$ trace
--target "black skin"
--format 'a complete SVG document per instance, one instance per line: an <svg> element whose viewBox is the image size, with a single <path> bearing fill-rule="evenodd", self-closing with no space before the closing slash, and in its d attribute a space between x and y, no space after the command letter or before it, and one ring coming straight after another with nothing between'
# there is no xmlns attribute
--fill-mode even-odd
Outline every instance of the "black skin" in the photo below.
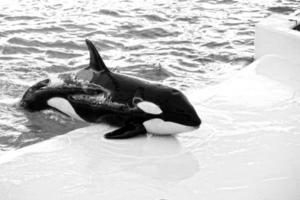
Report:
<svg viewBox="0 0 300 200"><path fill-rule="evenodd" d="M193 126L197 127L202 123L193 107L182 93L176 89L158 84L154 84L137 78L127 76L109 71L105 65L94 45L88 40L86 40L90 53L90 63L88 67L78 72L77 74L84 73L91 75L88 79L84 79L84 83L75 81L78 80L67 77L63 78L65 84L61 86L50 87L48 79L42 81L29 88L25 93L21 101L21 106L30 111L36 111L49 109L47 101L54 97L61 97L67 99L73 107L76 113L83 119L89 122L96 123L106 122L108 124L120 126L121 128L106 134L105 137L109 139L121 139L133 137L147 133L142 123L153 118L160 118L166 121L170 121L175 122L189 126ZM163 112L158 115L147 113L138 108L137 104L142 101L149 101L159 106ZM94 102L87 100L73 98L73 95L85 95L89 96L104 95L106 100L102 102Z"/></svg>

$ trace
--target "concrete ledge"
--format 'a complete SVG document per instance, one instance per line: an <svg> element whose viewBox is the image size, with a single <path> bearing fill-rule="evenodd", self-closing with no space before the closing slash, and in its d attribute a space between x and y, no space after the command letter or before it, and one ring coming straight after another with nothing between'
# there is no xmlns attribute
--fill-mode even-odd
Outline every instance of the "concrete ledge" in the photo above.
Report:
<svg viewBox="0 0 300 200"><path fill-rule="evenodd" d="M295 62L300 63L300 31L294 30L293 29L300 21L300 17L297 18L289 16L279 15L272 15L261 22L257 24L255 31L256 35L255 36L255 59L259 58L262 56L270 54L275 54L286 58Z"/></svg>

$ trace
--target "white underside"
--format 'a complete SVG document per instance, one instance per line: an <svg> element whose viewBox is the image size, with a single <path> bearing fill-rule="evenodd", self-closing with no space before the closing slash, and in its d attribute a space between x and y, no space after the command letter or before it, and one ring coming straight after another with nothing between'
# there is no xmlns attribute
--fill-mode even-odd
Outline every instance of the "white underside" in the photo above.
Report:
<svg viewBox="0 0 300 200"><path fill-rule="evenodd" d="M169 135L176 134L184 132L191 131L196 129L196 127L191 126L187 126L180 124L168 121L164 121L164 120L157 118L155 118L144 122L143 124L147 132L154 134L163 135Z"/></svg>
<svg viewBox="0 0 300 200"><path fill-rule="evenodd" d="M47 101L48 105L68 115L73 118L78 120L85 121L79 116L77 114L74 109L71 105L66 99L58 97L53 97L55 98L52 98Z"/></svg>

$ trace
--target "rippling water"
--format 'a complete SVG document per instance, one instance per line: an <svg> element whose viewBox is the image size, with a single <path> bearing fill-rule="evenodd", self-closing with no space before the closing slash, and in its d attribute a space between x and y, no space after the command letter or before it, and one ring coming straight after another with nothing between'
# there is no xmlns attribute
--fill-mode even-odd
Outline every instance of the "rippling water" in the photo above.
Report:
<svg viewBox="0 0 300 200"><path fill-rule="evenodd" d="M0 22L1 26L0 35L0 85L1 89L0 98L0 149L6 150L22 146L54 136L84 125L49 111L45 113L33 114L24 113L16 104L26 88L35 82L46 77L68 71L77 70L88 64L88 53L84 41L87 38L93 41L101 52L108 66L126 74L130 74L161 82L165 84L185 90L192 88L199 88L219 82L234 71L241 69L253 60L254 24L272 13L291 13L299 7L299 2L290 0L262 0L209 0L189 1L185 0L177 1L108 0L96 1L78 0L74 1L18 0L0 3Z"/></svg>

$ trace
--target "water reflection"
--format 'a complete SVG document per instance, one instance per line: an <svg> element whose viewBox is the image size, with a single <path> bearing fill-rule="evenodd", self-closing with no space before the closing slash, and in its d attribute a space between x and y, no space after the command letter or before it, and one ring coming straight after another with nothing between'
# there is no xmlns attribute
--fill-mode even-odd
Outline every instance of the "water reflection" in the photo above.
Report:
<svg viewBox="0 0 300 200"><path fill-rule="evenodd" d="M146 137L142 137L124 141L109 141L104 143L105 149L111 156L111 158L117 159L119 165L121 160L125 164L122 168L127 171L131 173L135 173L146 176L149 176L153 178L165 180L181 180L190 177L198 171L198 162L195 158L192 153L187 151L183 149L180 143L176 137L170 136L150 136Z"/></svg>
<svg viewBox="0 0 300 200"><path fill-rule="evenodd" d="M65 193L76 195L76 192L68 191L77 187L81 189L85 188L86 195L96 188L106 188L115 184L122 184L124 188L134 185L156 184L156 181L165 181L169 182L183 180L193 176L198 170L198 162L192 153L185 150L177 139L173 137L144 136L127 140L107 140L103 138L103 133L113 129L112 127L97 125L76 130L64 135L59 136L43 142L3 154L0 158L1 163L0 168L1 172L0 177L1 194L11 194L4 188L10 188L16 186L15 180L18 180L18 187L13 191L24 190L21 188L26 188L26 192L31 192L36 193L36 189L43 185L51 185L51 190L43 192L46 198L48 193L57 192L63 189ZM93 197L97 196L93 192Z"/></svg>

